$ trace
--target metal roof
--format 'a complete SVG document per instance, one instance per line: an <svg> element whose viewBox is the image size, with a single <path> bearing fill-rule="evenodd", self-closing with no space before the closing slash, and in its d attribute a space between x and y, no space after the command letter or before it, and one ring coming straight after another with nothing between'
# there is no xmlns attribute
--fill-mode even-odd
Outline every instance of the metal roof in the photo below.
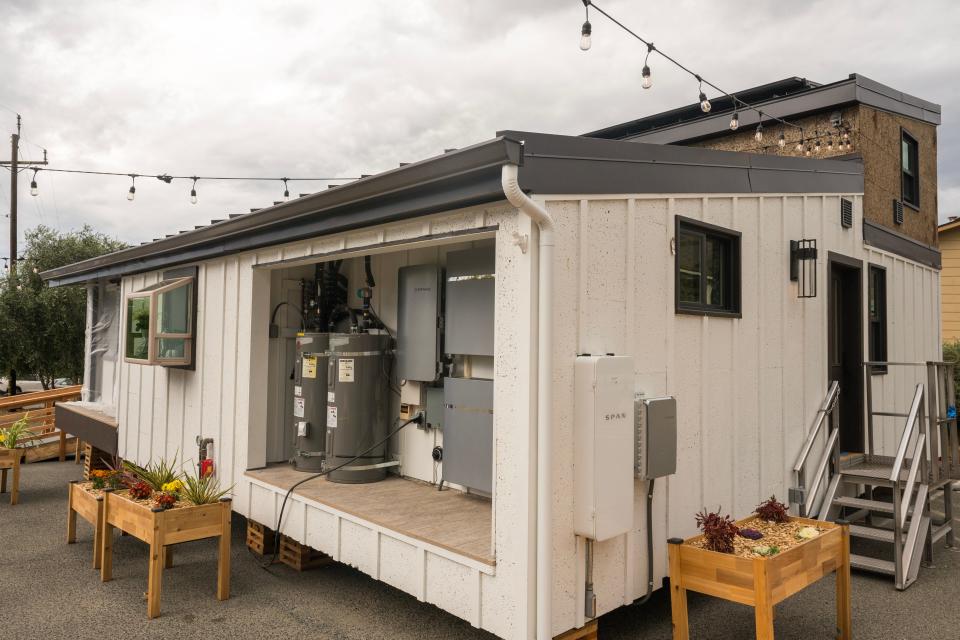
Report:
<svg viewBox="0 0 960 640"><path fill-rule="evenodd" d="M733 94L774 117L789 119L850 104L859 103L934 124L940 125L941 109L938 105L896 90L859 74L851 74L848 78L834 83L822 85L795 77L737 92ZM703 113L698 103L608 127L584 134L588 137L670 144L690 142L729 132L729 120L734 108L730 99L722 97L711 101L714 107L709 114ZM760 118L754 110L740 109L739 117L741 128L757 124Z"/></svg>
<svg viewBox="0 0 960 640"><path fill-rule="evenodd" d="M860 162L783 157L516 131L502 131L494 139L293 200L123 250L40 273L53 287L149 271L255 249L504 199L501 184L501 166L508 163L520 165L519 180L524 191L545 195L730 193L863 193L863 168Z"/></svg>

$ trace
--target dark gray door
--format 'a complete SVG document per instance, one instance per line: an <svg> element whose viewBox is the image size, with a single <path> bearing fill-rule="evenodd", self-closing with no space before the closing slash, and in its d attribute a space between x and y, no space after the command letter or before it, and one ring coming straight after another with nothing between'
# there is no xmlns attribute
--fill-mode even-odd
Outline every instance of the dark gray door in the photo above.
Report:
<svg viewBox="0 0 960 640"><path fill-rule="evenodd" d="M831 256L829 267L828 336L828 375L830 381L838 380L840 389L839 405L840 435L840 447L843 452L864 452L863 414L863 385L862 366L863 358L862 335L862 300L861 269L858 262L838 256Z"/></svg>

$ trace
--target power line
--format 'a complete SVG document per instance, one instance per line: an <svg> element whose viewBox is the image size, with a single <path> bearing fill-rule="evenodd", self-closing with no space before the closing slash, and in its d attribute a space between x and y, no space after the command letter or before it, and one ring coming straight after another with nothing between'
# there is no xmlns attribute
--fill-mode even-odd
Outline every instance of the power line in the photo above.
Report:
<svg viewBox="0 0 960 640"><path fill-rule="evenodd" d="M587 15L581 30L580 48L585 51L590 49L592 42L592 26L589 20L589 12L591 7L647 47L647 53L642 74L643 78L643 89L652 88L652 76L648 63L651 53L657 54L697 80L699 89L699 100L702 112L709 113L713 107L703 90L704 84L731 100L734 110L729 129L736 130L739 126L739 109L749 110L758 113L759 119L755 136L759 143L763 137L763 118L780 123L784 127L798 128L803 139L803 127L774 116L726 91L683 64L673 57L654 45L654 43L642 37L590 0L582 0ZM781 130L778 143L781 147L785 146L783 131Z"/></svg>

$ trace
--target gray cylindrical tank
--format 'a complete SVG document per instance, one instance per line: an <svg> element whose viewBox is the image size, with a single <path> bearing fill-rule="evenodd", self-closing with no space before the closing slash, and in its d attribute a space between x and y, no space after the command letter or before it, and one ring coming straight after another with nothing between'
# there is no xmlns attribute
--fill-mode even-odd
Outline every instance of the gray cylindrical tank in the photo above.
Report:
<svg viewBox="0 0 960 640"><path fill-rule="evenodd" d="M325 467L329 469L344 463L385 438L388 432L388 412L389 390L387 380L387 360L392 341L388 335L362 334L329 334L327 388L327 461ZM345 483L377 482L386 476L386 468L359 469L384 462L388 445L384 443L342 469L327 476L330 481Z"/></svg>
<svg viewBox="0 0 960 640"><path fill-rule="evenodd" d="M318 472L322 470L326 445L328 366L327 354L329 339L329 333L307 333L297 337L297 355L294 379L294 400L293 409L296 440L295 444L294 467L298 470L308 472Z"/></svg>

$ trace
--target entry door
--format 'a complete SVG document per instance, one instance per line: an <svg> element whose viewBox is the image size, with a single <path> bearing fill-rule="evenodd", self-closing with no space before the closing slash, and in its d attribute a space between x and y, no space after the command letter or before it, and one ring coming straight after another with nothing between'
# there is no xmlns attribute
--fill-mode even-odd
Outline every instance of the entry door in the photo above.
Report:
<svg viewBox="0 0 960 640"><path fill-rule="evenodd" d="M862 288L860 263L846 258L842 262L832 257L829 264L828 339L828 374L830 381L838 380L840 389L838 411L840 426L840 447L843 452L864 452L863 403Z"/></svg>

